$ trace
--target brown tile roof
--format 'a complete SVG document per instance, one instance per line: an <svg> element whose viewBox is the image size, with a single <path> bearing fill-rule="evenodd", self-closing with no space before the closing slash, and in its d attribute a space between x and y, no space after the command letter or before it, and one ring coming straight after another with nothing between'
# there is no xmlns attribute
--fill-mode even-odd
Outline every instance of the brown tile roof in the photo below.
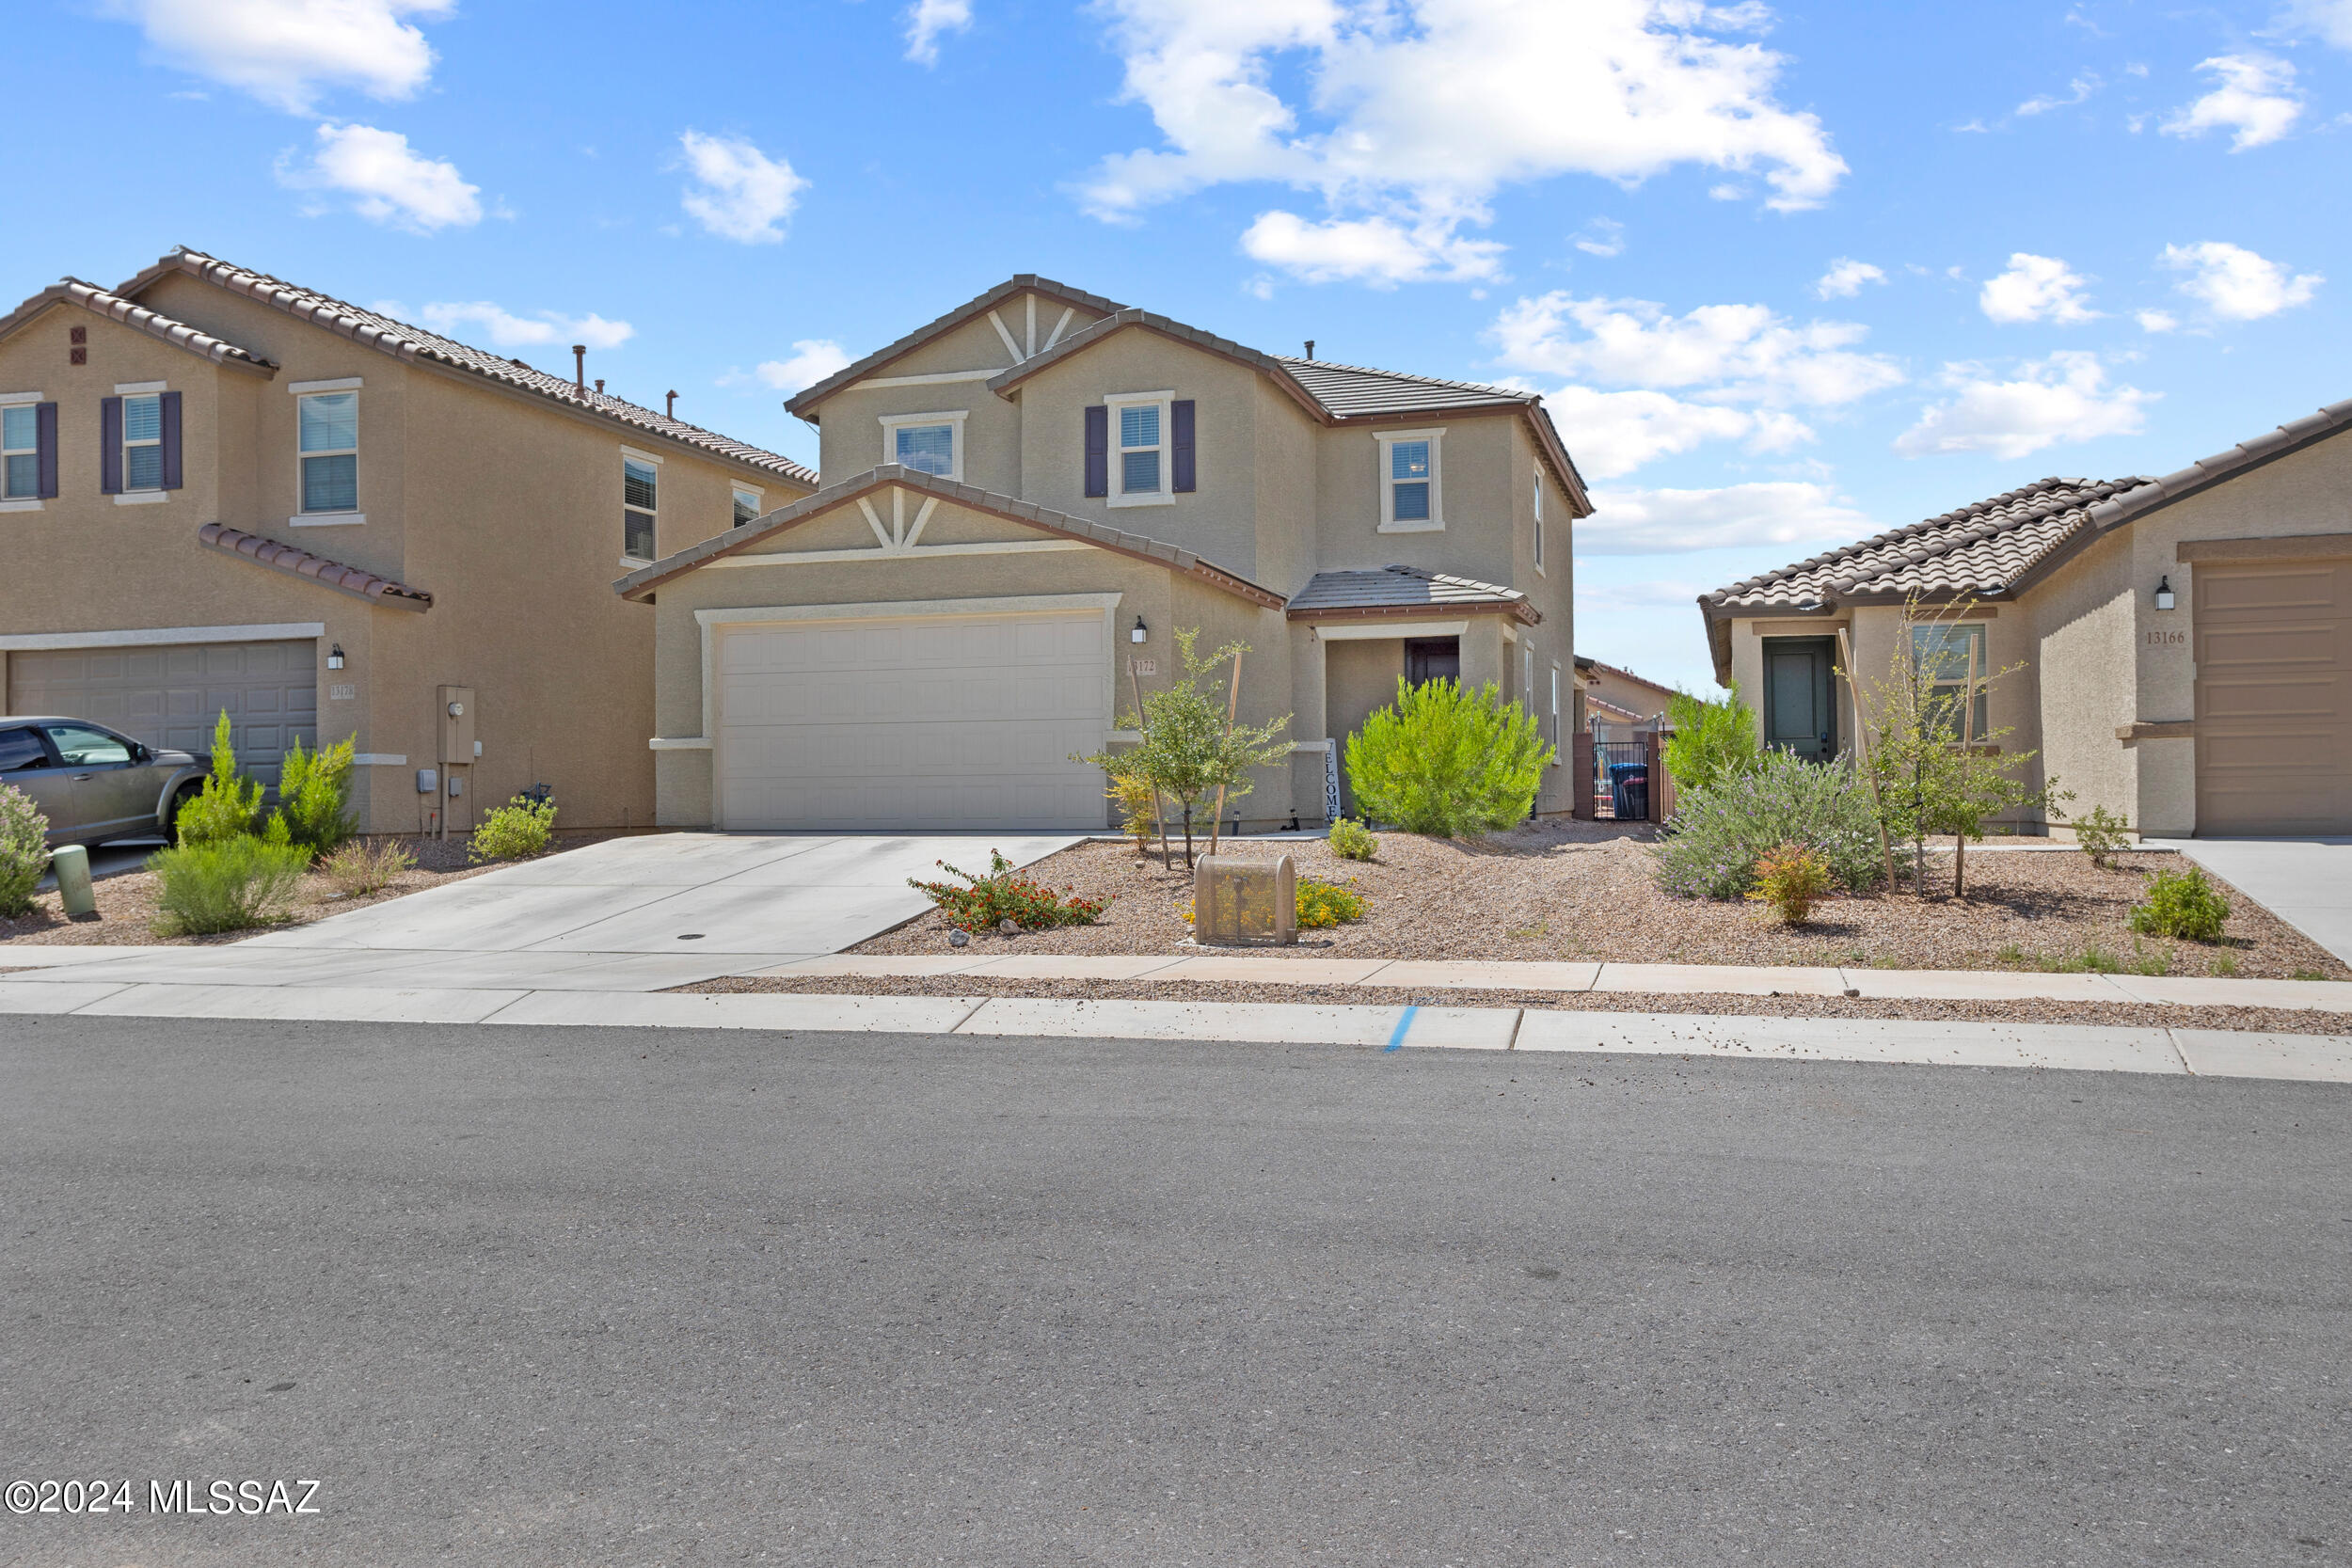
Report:
<svg viewBox="0 0 2352 1568"><path fill-rule="evenodd" d="M2352 399L2327 406L2160 479L2138 481L2136 487L2093 506L2090 519L2101 531L2215 484L2239 471L2283 455L2352 427Z"/></svg>
<svg viewBox="0 0 2352 1568"><path fill-rule="evenodd" d="M1530 626L1543 619L1523 592L1456 576L1393 564L1381 569L1331 571L1315 574L1305 587L1289 601L1289 617L1301 620L1341 620L1437 613L1510 613Z"/></svg>
<svg viewBox="0 0 2352 1568"><path fill-rule="evenodd" d="M0 321L0 338L53 305L75 305L216 363L232 363L273 374L278 367L272 362L189 325L163 315L120 295L77 278L68 277L26 300Z"/></svg>
<svg viewBox="0 0 2352 1568"><path fill-rule="evenodd" d="M336 298L183 247L173 250L117 292L133 296L167 273L180 272L258 301L395 357L440 364L524 390L621 425L814 487L816 473L788 458L607 394L580 388L573 381L532 368L521 361L470 346Z"/></svg>
<svg viewBox="0 0 2352 1568"><path fill-rule="evenodd" d="M421 612L431 610L433 594L357 568L333 562L295 547L214 522L200 526L197 535L201 546L239 556L274 570L316 580L323 585L381 606Z"/></svg>
<svg viewBox="0 0 2352 1568"><path fill-rule="evenodd" d="M1032 292L1055 297L1107 316L1123 309L1119 303L1034 274L1018 274L793 396L786 404L787 411L803 418L814 405L839 389L869 374L940 334L973 318L1023 293Z"/></svg>
<svg viewBox="0 0 2352 1568"><path fill-rule="evenodd" d="M1540 402L1539 394L1517 389L1452 381L1329 362L1272 356L1306 388L1318 403L1338 417L1448 411L1502 404L1533 405Z"/></svg>
<svg viewBox="0 0 2352 1568"><path fill-rule="evenodd" d="M614 590L627 599L644 599L664 581L770 538L875 491L897 486L939 497L963 506L1168 567L1272 609L1283 607L1283 597L1175 546L898 465L885 465L804 498L786 507L675 553L616 580Z"/></svg>

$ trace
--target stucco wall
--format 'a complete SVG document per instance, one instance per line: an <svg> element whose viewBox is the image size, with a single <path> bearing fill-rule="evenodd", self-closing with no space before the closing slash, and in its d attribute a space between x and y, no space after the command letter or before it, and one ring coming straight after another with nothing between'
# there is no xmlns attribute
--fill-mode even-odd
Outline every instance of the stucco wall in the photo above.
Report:
<svg viewBox="0 0 2352 1568"><path fill-rule="evenodd" d="M2111 537L2097 543L2024 597L2017 613L2034 629L2040 700L2036 724L2042 748L2043 774L2076 798L2061 806L2067 816L2078 816L2103 806L2137 826L2141 821L2137 756L2114 734L2132 721L2135 698L2129 681L2119 677L2132 664L2131 543L2127 537Z"/></svg>

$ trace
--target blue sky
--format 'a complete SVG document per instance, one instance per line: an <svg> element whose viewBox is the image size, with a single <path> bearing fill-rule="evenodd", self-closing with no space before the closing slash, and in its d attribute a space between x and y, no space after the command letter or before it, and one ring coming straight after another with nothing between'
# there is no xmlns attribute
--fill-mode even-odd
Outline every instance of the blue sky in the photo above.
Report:
<svg viewBox="0 0 2352 1568"><path fill-rule="evenodd" d="M11 8L14 110L51 132L18 169L0 251L21 296L67 273L111 283L183 243L560 368L581 339L614 390L738 436L813 459L814 435L781 412L786 392L1016 271L1034 270L1270 349L1543 389L1601 505L1578 531L1580 649L1684 685L1708 680L1697 592L2047 475L2160 474L2352 391L2344 167L2352 146L2352 0L2182 7L2095 1L1904 8L1645 0L842 0L670 8L458 0L19 0Z"/></svg>

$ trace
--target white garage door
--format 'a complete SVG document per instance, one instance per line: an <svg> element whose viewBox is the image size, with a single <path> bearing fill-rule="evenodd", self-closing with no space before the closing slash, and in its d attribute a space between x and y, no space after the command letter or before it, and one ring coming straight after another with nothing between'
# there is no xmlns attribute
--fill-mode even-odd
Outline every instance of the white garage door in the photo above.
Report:
<svg viewBox="0 0 2352 1568"><path fill-rule="evenodd" d="M316 644L310 640L13 652L8 657L8 705L10 713L68 716L93 721L156 747L178 749L206 759L218 713L229 713L240 764L250 774L274 786L283 751L298 736L307 747L316 745Z"/></svg>
<svg viewBox="0 0 2352 1568"><path fill-rule="evenodd" d="M721 824L729 829L1100 829L1106 820L1101 772L1068 757L1101 751L1110 723L1109 657L1104 613L1092 611L804 622L723 628L715 642Z"/></svg>

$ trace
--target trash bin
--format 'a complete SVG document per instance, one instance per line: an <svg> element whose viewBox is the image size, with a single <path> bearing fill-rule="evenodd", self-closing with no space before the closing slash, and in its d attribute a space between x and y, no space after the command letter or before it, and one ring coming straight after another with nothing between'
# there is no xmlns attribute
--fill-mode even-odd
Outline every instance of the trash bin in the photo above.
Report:
<svg viewBox="0 0 2352 1568"><path fill-rule="evenodd" d="M1613 815L1619 821L1646 820L1648 816L1648 795L1646 764L1643 762L1622 762L1612 764L1609 769Z"/></svg>

